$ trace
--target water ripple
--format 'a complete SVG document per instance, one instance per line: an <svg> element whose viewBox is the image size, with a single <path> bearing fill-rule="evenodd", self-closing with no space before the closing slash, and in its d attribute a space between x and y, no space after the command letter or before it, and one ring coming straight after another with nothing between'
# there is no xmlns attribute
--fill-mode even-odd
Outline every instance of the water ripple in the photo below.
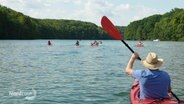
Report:
<svg viewBox="0 0 184 104"><path fill-rule="evenodd" d="M55 104L129 104L129 94L130 88L133 82L133 79L129 77L122 71L125 67L131 54L126 47L122 46L120 42L114 41L104 41L103 44L97 47L93 47L89 46L90 41L80 41L81 47L77 47L71 44L76 42L73 40L54 40L54 46L47 46L46 40L24 40L20 41L12 40L8 40L4 41L0 41L0 87L0 104L12 104L12 102L15 104ZM184 98L184 89L183 91L184 79L183 75L184 73L183 69L184 65L183 63L184 57L184 46L182 42L159 42L159 44L150 42L145 42L145 47L141 49L135 48L135 50L139 52L141 56L145 56L148 52L153 50L165 59L165 63L162 70L167 70L171 76L172 80L172 89L179 98ZM20 90L25 91L29 91L34 88L38 96L33 100L26 100L24 96L10 96L8 91L15 91ZM127 41L132 47L136 42L134 41ZM135 67L142 67L138 61L135 65ZM176 54L175 52L179 52Z"/></svg>

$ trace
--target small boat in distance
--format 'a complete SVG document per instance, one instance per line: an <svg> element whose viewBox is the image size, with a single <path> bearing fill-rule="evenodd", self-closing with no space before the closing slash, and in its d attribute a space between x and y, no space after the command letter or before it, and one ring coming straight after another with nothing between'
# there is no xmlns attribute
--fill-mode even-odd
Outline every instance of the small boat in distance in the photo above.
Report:
<svg viewBox="0 0 184 104"><path fill-rule="evenodd" d="M134 46L136 47L144 47L143 43L141 41Z"/></svg>
<svg viewBox="0 0 184 104"><path fill-rule="evenodd" d="M158 39L154 39L156 40L152 40L155 41L161 41Z"/></svg>

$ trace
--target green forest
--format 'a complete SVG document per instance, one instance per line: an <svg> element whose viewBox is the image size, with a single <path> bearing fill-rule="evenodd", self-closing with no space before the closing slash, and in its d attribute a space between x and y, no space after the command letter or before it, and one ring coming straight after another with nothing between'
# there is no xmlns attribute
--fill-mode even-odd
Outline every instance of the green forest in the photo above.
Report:
<svg viewBox="0 0 184 104"><path fill-rule="evenodd" d="M165 15L155 15L145 18L144 19L132 22L126 27L125 31L125 35L126 39L133 40L150 40L157 39L169 41L184 41L184 9L175 8L169 12L164 14Z"/></svg>
<svg viewBox="0 0 184 104"><path fill-rule="evenodd" d="M6 7L0 5L0 39L111 39L103 29L99 26L93 23L82 21L71 20L57 19L38 19L30 17ZM124 39L131 40L151 40L156 39L174 41L184 41L184 9L175 8L169 12L162 15L156 15L150 16L141 20L131 22L128 26L117 26L117 27L121 32L124 36L123 35Z"/></svg>
<svg viewBox="0 0 184 104"><path fill-rule="evenodd" d="M3 6L0 6L0 39L110 39L109 37L102 28L93 23L80 21L70 20L65 20L59 19L61 20L51 19L38 19L32 18L21 13L8 8Z"/></svg>

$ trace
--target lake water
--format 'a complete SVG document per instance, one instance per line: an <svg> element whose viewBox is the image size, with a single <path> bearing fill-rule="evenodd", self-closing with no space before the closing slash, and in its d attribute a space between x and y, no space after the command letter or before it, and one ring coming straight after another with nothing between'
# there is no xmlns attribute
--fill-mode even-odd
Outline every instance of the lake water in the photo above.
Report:
<svg viewBox="0 0 184 104"><path fill-rule="evenodd" d="M0 103L3 104L130 104L129 95L130 88L133 82L133 79L126 75L123 70L125 68L131 54L131 53L120 41L104 40L101 46L95 47L90 46L90 40L84 40L80 41L80 46L76 48L75 44L76 40L50 40L54 44L51 46L47 46L47 40L0 40ZM184 99L184 42L161 42L143 41L145 47L139 48L133 46L138 42L136 41L126 41L132 48L140 54L140 57L144 58L149 51L153 51L164 58L164 64L162 69L168 71L172 79L172 90L178 97ZM133 67L142 68L143 67L138 60Z"/></svg>

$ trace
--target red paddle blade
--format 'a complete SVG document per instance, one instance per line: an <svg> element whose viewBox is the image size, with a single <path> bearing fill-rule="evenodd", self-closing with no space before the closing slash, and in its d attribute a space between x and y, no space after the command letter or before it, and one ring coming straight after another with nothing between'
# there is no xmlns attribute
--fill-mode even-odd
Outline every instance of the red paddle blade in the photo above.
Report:
<svg viewBox="0 0 184 104"><path fill-rule="evenodd" d="M101 20L101 24L104 30L113 38L117 40L122 40L122 38L120 32L118 30L106 16L103 16Z"/></svg>

